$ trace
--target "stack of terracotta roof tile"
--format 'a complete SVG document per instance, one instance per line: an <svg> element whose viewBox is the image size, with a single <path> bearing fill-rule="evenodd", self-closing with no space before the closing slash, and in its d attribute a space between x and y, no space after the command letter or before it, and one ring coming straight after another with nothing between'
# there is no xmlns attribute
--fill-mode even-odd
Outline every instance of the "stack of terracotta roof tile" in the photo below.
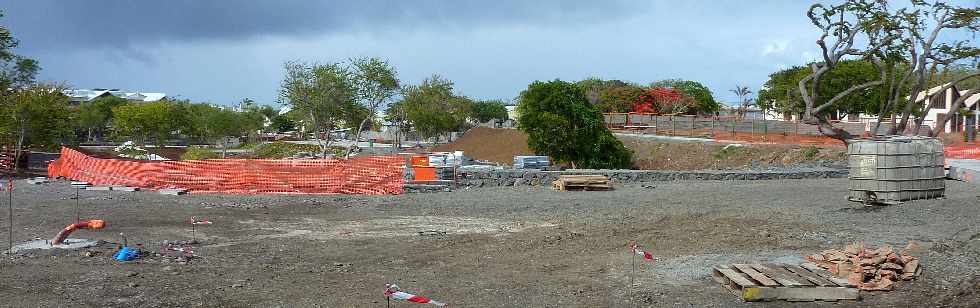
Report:
<svg viewBox="0 0 980 308"><path fill-rule="evenodd" d="M815 264L842 278L846 278L862 290L881 291L892 290L895 281L904 280L913 280L922 272L919 263L919 258L908 254L918 249L916 243L911 243L904 249L897 252L887 245L874 249L867 247L862 243L846 245L843 250L833 249L805 257L806 260Z"/></svg>

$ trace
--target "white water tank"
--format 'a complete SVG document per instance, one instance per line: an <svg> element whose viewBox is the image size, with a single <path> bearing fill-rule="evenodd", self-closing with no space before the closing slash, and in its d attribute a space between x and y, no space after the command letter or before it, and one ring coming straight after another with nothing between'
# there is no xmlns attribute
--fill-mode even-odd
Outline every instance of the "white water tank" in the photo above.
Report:
<svg viewBox="0 0 980 308"><path fill-rule="evenodd" d="M944 160L943 145L938 139L914 136L890 136L856 140L852 141L848 146L849 180L849 200L873 204L895 204L911 200L938 198L944 196L945 186Z"/></svg>

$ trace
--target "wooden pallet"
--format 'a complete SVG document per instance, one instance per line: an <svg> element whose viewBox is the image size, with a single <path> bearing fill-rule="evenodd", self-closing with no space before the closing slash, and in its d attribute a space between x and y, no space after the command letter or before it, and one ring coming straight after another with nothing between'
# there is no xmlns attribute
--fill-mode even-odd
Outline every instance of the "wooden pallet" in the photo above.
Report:
<svg viewBox="0 0 980 308"><path fill-rule="evenodd" d="M561 175L558 180L554 181L552 184L555 189L564 191L575 190L586 190L590 191L595 190L611 190L612 188L607 177L602 175Z"/></svg>
<svg viewBox="0 0 980 308"><path fill-rule="evenodd" d="M801 266L789 264L742 264L722 265L714 267L713 272L714 279L745 301L767 301L776 300L799 301L810 301L821 300L825 301L854 300L859 299L859 290L852 284L845 279L838 278L824 270L811 263L806 263Z"/></svg>

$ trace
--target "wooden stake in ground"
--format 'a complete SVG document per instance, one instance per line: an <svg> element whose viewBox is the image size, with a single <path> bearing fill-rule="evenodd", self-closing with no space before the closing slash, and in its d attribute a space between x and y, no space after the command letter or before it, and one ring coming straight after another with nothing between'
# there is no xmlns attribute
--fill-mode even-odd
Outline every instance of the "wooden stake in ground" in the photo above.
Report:
<svg viewBox="0 0 980 308"><path fill-rule="evenodd" d="M76 223L80 222L80 205L79 201L80 197L79 198L80 192L79 194L80 188L78 187L76 187L76 194L75 198L76 202Z"/></svg>
<svg viewBox="0 0 980 308"><path fill-rule="evenodd" d="M7 188L8 200L8 250L13 253L13 236L12 238L13 230L13 210L12 206L13 206L12 200L13 178L13 174L8 175L8 184Z"/></svg>

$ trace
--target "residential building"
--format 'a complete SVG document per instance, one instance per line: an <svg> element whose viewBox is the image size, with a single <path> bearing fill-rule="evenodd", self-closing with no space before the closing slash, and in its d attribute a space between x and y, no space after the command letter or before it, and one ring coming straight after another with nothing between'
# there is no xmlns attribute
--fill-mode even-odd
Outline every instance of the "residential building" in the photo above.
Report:
<svg viewBox="0 0 980 308"><path fill-rule="evenodd" d="M945 124L942 131L947 133L964 131L966 123L971 122L975 125L980 122L980 112L977 111L980 106L980 93L975 93L965 99L961 107L966 110L972 111L971 119L969 119L957 110L951 110L953 103L968 91L961 91L955 86L950 86L943 91L939 91L949 84L947 84L934 87L918 95L914 102L924 104L927 99L930 107L928 113L924 116L923 123L933 129L946 117L950 117L949 121Z"/></svg>
<svg viewBox="0 0 980 308"><path fill-rule="evenodd" d="M73 104L78 104L96 99L97 98L111 95L132 101L151 102L158 101L166 98L166 93L150 92L132 92L122 91L118 89L111 89L97 88L95 89L73 89L65 90L64 94L69 97L69 102Z"/></svg>

